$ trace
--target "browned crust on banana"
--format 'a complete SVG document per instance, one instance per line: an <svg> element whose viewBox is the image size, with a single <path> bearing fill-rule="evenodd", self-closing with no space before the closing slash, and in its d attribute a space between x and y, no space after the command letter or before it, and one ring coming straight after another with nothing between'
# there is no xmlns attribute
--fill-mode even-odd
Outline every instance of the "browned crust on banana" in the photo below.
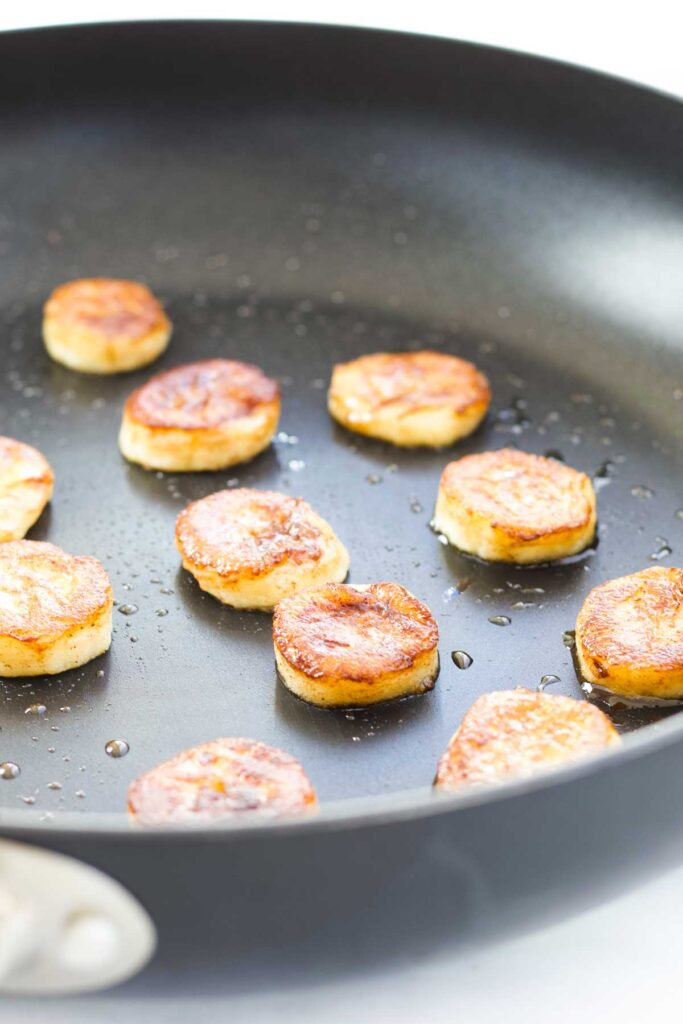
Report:
<svg viewBox="0 0 683 1024"><path fill-rule="evenodd" d="M213 569L226 579L254 578L269 573L277 566L289 561L298 564L318 561L323 553L323 536L313 520L313 509L304 499L291 497L277 492L240 488L221 491L192 503L179 514L176 525L176 544L183 558L193 566Z"/></svg>
<svg viewBox="0 0 683 1024"><path fill-rule="evenodd" d="M45 457L33 447L9 437L0 436L0 542L22 539L40 515L53 494L54 474Z"/></svg>
<svg viewBox="0 0 683 1024"><path fill-rule="evenodd" d="M112 590L109 578L101 563L94 558L70 555L50 543L21 540L0 544L0 636L13 638L28 646L33 645L39 648L97 619L112 600Z"/></svg>
<svg viewBox="0 0 683 1024"><path fill-rule="evenodd" d="M490 784L510 778L530 775L602 750L620 741L614 726L601 710L588 702L518 688L513 690L488 693L478 698L467 712L438 764L435 785L444 790L457 790L472 784Z"/></svg>
<svg viewBox="0 0 683 1024"><path fill-rule="evenodd" d="M332 395L341 390L348 374L359 375L355 381L355 396L362 408L372 414L397 404L401 405L403 414L433 406L452 408L455 412L462 413L473 406L482 404L489 405L491 395L488 380L472 363L458 357L430 350L402 353L372 353L334 367L330 390ZM362 429L362 423L358 423L358 430Z"/></svg>
<svg viewBox="0 0 683 1024"><path fill-rule="evenodd" d="M63 330L71 328L96 334L104 340L136 341L160 330L170 330L171 325L160 303L146 286L134 281L105 278L91 278L71 281L57 287L47 301L44 312L46 318Z"/></svg>
<svg viewBox="0 0 683 1024"><path fill-rule="evenodd" d="M234 819L246 814L260 813L275 816L299 816L315 810L317 806L316 794L300 763L290 754L261 742L242 738L222 738L201 744L186 750L137 778L128 788L128 809L136 823L149 826Z"/></svg>
<svg viewBox="0 0 683 1024"><path fill-rule="evenodd" d="M580 530L588 525L595 514L593 487L588 475L556 460L512 449L500 449L466 456L447 465L442 474L440 486L448 499L454 498L473 513L484 517L492 528L503 532L516 541L529 542L569 531Z"/></svg>
<svg viewBox="0 0 683 1024"><path fill-rule="evenodd" d="M654 566L641 571L600 584L589 592L579 612L576 630L577 650L582 670L589 681L602 682L609 688L612 675L629 671L652 674L652 683L661 675L663 683L669 675L678 677L683 691L683 570L674 567Z"/></svg>
<svg viewBox="0 0 683 1024"><path fill-rule="evenodd" d="M0 436L0 490L6 477L14 477L14 470L17 465L22 471L21 476L17 478L17 483L34 483L52 487L54 480L54 474L49 464L43 455L32 446L9 437Z"/></svg>
<svg viewBox="0 0 683 1024"><path fill-rule="evenodd" d="M193 431L212 430L248 416L263 406L279 405L279 388L277 383L265 375L258 366L226 359L213 359L182 365L156 375L130 395L125 406L125 413L134 420L151 428Z"/></svg>
<svg viewBox="0 0 683 1024"><path fill-rule="evenodd" d="M275 645L288 664L311 679L342 680L370 683L390 673L408 670L425 654L434 650L438 643L438 627L429 609L398 583L379 583L360 588L345 584L330 584L305 590L284 600L276 607L273 620L273 634Z"/></svg>

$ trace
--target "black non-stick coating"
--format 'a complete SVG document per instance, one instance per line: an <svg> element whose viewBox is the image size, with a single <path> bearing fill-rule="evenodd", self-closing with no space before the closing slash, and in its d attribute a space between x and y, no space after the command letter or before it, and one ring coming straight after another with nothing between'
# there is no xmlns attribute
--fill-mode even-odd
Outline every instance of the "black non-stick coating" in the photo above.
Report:
<svg viewBox="0 0 683 1024"><path fill-rule="evenodd" d="M435 763L467 707L485 690L536 685L545 673L561 677L548 692L581 695L562 632L572 629L583 596L598 582L654 563L676 564L683 537L680 443L683 419L683 290L681 286L683 122L677 103L585 72L464 45L342 30L230 24L101 27L4 36L0 41L0 346L0 431L39 446L56 470L55 501L29 536L100 558L110 572L118 604L112 652L79 670L51 679L1 682L0 759L18 762L22 775L0 785L1 805L52 813L124 810L126 785L135 775L191 744L223 735L247 735L281 746L301 759L324 801L430 785ZM331 521L351 551L351 581L398 580L430 605L441 626L441 675L431 695L348 713L317 710L295 699L276 681L268 615L234 612L203 593L180 567L173 540L174 518L187 502L234 483L301 494ZM572 565L520 570L483 565L442 546L428 527L440 471L451 457L509 444L540 453L552 451L599 479L599 545ZM117 433L124 397L154 371L213 355L254 361L282 382L282 438L253 463L215 474L161 475L127 465L117 451ZM448 452L404 451L347 433L328 419L324 395L332 364L365 352L430 347L473 359L491 379L494 397L490 418L474 436ZM50 362L40 340L41 303L56 283L93 274L143 279L163 298L175 327L171 346L155 367L113 378L81 376ZM112 737L129 741L129 756L115 761L103 749ZM474 665L463 672L450 659L454 649L469 652ZM620 725L638 724L653 715L619 712ZM506 628L488 621L503 614L512 620Z"/></svg>

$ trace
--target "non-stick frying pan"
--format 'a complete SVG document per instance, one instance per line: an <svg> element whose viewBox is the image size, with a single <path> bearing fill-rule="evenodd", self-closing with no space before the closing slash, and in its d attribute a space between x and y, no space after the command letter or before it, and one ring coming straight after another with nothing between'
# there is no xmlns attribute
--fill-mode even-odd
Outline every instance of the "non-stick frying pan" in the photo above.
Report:
<svg viewBox="0 0 683 1024"><path fill-rule="evenodd" d="M100 558L110 571L119 605L111 654L60 678L1 682L0 758L20 765L19 778L0 781L2 835L76 856L119 880L146 905L161 937L157 957L133 985L146 992L192 979L203 989L258 984L289 972L368 966L582 906L675 858L683 831L683 719L657 711L617 707L610 712L626 735L622 751L547 777L461 798L435 799L430 790L435 763L467 707L481 693L558 676L551 692L581 696L567 636L584 595L597 582L653 564L676 564L683 539L680 442L683 424L683 110L674 100L581 70L481 47L393 34L304 26L175 23L102 26L10 34L0 39L0 345L0 431L38 445L57 472L55 499L30 536ZM268 616L234 612L202 593L180 568L173 542L174 517L187 502L235 482L302 495L330 520L352 552L352 581L398 580L427 602L440 620L442 670L432 694L368 710L335 713L303 705L275 680ZM123 400L151 371L111 378L82 377L50 362L40 342L41 304L60 281L94 274L142 279L164 298L176 331L157 369L218 354L256 362L282 382L283 412L279 441L253 463L222 473L168 477L125 464L115 441ZM450 457L506 444L557 455L597 477L600 526L598 547L567 565L523 570L479 564L441 545L428 526L440 471ZM125 813L125 790L132 777L189 745L221 735L246 735L279 745L301 759L319 792L323 810L316 820L174 832L131 831ZM342 431L326 415L325 389L332 364L367 351L438 348L476 361L493 382L494 404L485 426L451 452L404 451ZM109 739L127 739L130 754L114 760L104 750ZM450 659L458 649L474 660L464 671Z"/></svg>

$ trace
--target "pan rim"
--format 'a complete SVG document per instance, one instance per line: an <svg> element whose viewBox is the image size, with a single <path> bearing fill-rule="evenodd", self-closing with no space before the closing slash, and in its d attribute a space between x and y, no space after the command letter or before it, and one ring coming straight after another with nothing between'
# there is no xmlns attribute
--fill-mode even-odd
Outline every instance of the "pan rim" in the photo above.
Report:
<svg viewBox="0 0 683 1024"><path fill-rule="evenodd" d="M116 838L144 844L157 838L180 841L202 838L237 841L264 834L290 835L338 831L348 828L389 826L425 818L435 819L478 807L497 804L526 796L581 783L588 778L602 777L650 754L680 744L683 737L683 716L679 713L664 721L635 730L624 737L620 746L538 775L505 781L493 785L452 794L438 793L431 787L420 787L382 796L364 796L336 799L323 804L315 815L292 818L255 818L245 821L208 824L164 825L148 829L132 825L126 812L59 812L59 824L55 817L46 822L43 811L33 808L0 811L0 838L31 838L37 834L46 838L77 834L89 838Z"/></svg>
<svg viewBox="0 0 683 1024"><path fill-rule="evenodd" d="M32 808L0 809L0 838L53 840L74 835L87 839L149 844L158 839L176 842L197 841L238 842L258 836L295 836L406 823L425 818L438 819L481 806L497 804L530 795L577 784L588 778L597 778L655 752L683 743L683 714L678 713L664 721L642 727L624 737L622 746L543 774L453 794L438 794L426 786L380 796L361 796L334 800L323 804L315 816L292 819L260 819L204 825L162 826L147 830L131 826L126 810L118 812L83 811L61 811L48 821L43 810ZM165 27L181 33L184 29L235 26L257 30L306 30L329 34L389 36L432 41L443 46L463 47L503 56L521 63L530 63L620 86L639 94L646 94L681 108L682 96L617 74L519 49L414 31L339 23L238 18L175 18L169 17L121 21L111 20L66 23L2 30L0 39L22 37L47 37Z"/></svg>
<svg viewBox="0 0 683 1024"><path fill-rule="evenodd" d="M125 30L163 26L181 29L191 27L223 27L231 25L255 29L269 29L314 30L320 32L389 36L426 40L446 46L451 45L513 57L521 62L531 62L572 72L582 77L588 76L608 82L616 83L640 93L645 93L679 104L683 103L683 95L635 79L598 68L516 47L485 43L475 40L423 31L358 24L350 22L323 22L294 19L255 19L236 17L143 17L131 20L104 19L100 20L47 23L39 26L15 27L0 30L0 37L60 34L117 29Z"/></svg>

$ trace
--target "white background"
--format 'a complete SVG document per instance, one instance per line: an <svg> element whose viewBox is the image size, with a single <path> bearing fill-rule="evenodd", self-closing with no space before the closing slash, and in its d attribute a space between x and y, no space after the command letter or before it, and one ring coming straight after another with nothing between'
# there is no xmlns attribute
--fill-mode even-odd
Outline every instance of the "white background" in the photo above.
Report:
<svg viewBox="0 0 683 1024"><path fill-rule="evenodd" d="M595 910L552 928L455 958L416 962L410 969L357 978L313 990L254 994L219 1006L194 993L169 1005L142 1003L113 993L96 1001L13 1004L5 1019L22 1024L50 1019L51 1024L119 1021L197 1024L299 1022L304 1015L316 1024L389 1024L469 1021L535 1024L549 1022L679 1022L683 1019L681 969L683 949L683 868ZM252 2L248 5L207 0L105 0L97 5L85 0L25 0L11 5L5 0L0 11L0 29L84 21L195 17L319 21L393 28L463 38L538 53L601 69L683 96L683 4L658 1L636 4L577 0L571 3L520 0L408 4L354 0L319 2Z"/></svg>

